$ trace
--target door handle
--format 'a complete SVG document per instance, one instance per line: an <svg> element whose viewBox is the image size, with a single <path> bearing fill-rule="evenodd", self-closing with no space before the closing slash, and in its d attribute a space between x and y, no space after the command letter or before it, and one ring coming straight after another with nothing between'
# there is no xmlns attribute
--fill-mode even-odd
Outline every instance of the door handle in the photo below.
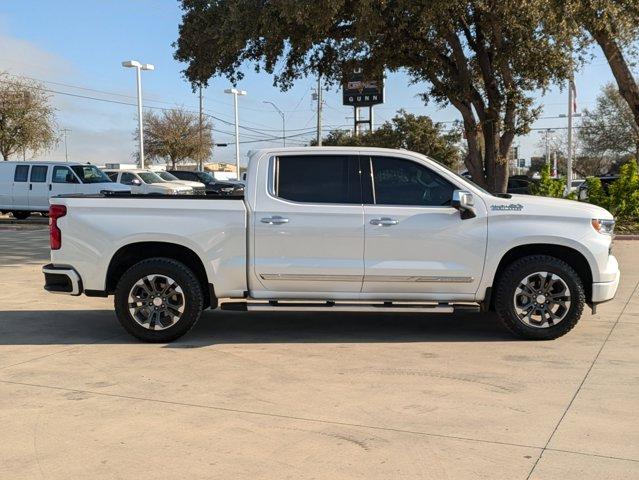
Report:
<svg viewBox="0 0 639 480"><path fill-rule="evenodd" d="M371 225L382 226L391 226L396 225L400 222L398 220L387 217L381 217L383 218L369 220Z"/></svg>
<svg viewBox="0 0 639 480"><path fill-rule="evenodd" d="M52 190L52 186L50 183L48 186L48 190L51 191Z"/></svg>
<svg viewBox="0 0 639 480"><path fill-rule="evenodd" d="M262 218L260 222L272 225L276 225L285 224L289 222L289 220L290 219L279 216L275 215L276 216Z"/></svg>
<svg viewBox="0 0 639 480"><path fill-rule="evenodd" d="M29 184L29 190L32 190L32 184Z"/></svg>

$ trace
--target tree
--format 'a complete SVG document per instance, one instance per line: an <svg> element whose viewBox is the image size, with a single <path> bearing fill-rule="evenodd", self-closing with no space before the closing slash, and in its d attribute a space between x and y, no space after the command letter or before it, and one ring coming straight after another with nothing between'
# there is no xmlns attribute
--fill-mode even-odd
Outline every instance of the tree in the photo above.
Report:
<svg viewBox="0 0 639 480"><path fill-rule="evenodd" d="M212 76L223 75L233 82L243 79L242 67L248 62L274 75L274 84L286 90L299 77L317 73L333 84L341 82L345 73L361 65L366 76L375 76L384 71L407 70L414 82L425 82L427 90L422 97L442 105L453 105L460 113L468 146L466 166L476 182L494 191L505 192L508 175L507 154L515 136L527 133L538 112L533 106L531 92L546 89L552 81L568 78L570 62L566 44L553 41L553 31L547 31L546 11L550 0L530 0L526 2L505 2L497 0L436 0L428 2L401 0L390 2L356 2L345 0L220 0L212 3L199 0L182 0L183 16L176 47L175 58L188 64L184 72L193 85L207 82Z"/></svg>
<svg viewBox="0 0 639 480"><path fill-rule="evenodd" d="M460 161L460 150L458 146L461 136L459 132L444 132L442 124L433 122L429 116L416 115L400 110L390 121L386 121L376 130L355 136L351 135L343 130L335 130L330 132L326 138L322 140L323 145L332 146L365 146L397 149L401 148L421 153L430 157L449 167L458 168Z"/></svg>
<svg viewBox="0 0 639 480"><path fill-rule="evenodd" d="M152 160L160 159L171 165L172 170L176 168L176 164L189 159L198 160L208 158L211 154L213 144L212 133L212 122L208 119L203 120L201 136L199 126L199 116L195 113L179 108L169 109L157 114L148 110L144 115L144 144L145 154ZM138 135L136 130L134 137Z"/></svg>
<svg viewBox="0 0 639 480"><path fill-rule="evenodd" d="M631 71L629 61L634 49L632 43L639 38L639 2L635 0L553 0L553 8L556 18L563 19L557 30L557 34L572 35L577 37L577 42L581 47L585 46L581 37L583 31L587 32L602 50L607 60L617 84L620 94L627 103L631 111L635 123L639 128L639 86Z"/></svg>
<svg viewBox="0 0 639 480"><path fill-rule="evenodd" d="M0 73L0 153L5 161L17 153L28 150L33 154L51 147L57 142L54 108L49 104L49 97L39 83L33 81L21 79L10 79L7 74Z"/></svg>
<svg viewBox="0 0 639 480"><path fill-rule="evenodd" d="M577 133L578 138L582 145L583 152L594 157L615 157L633 155L639 155L639 126L635 123L632 111L617 89L613 84L607 84L602 89L601 94L597 97L595 109L591 110L585 110L580 127Z"/></svg>

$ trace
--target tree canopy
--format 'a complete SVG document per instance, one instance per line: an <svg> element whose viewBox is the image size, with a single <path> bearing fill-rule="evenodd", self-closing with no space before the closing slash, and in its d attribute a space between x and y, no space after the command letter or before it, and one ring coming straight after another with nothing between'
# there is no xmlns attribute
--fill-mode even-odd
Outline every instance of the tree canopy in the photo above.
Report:
<svg viewBox="0 0 639 480"><path fill-rule="evenodd" d="M446 132L442 124L433 122L431 118L427 116L413 114L400 110L392 119L383 123L380 127L373 131L354 136L349 131L339 130L332 130L322 141L323 145L330 146L365 146L397 149L401 148L424 154L451 168L458 168L461 160L461 154L459 146L461 135L458 131Z"/></svg>
<svg viewBox="0 0 639 480"><path fill-rule="evenodd" d="M199 118L197 114L181 108L167 109L158 114L148 110L144 115L144 146L145 154L152 160L163 160L175 170L176 164L189 159L198 160L208 158L211 153L213 144L212 133L212 122L208 119L204 119L200 133ZM133 135L137 138L137 132Z"/></svg>
<svg viewBox="0 0 639 480"><path fill-rule="evenodd" d="M15 154L28 150L31 155L54 146L57 140L55 118L55 112L49 101L49 97L39 83L30 80L9 78L9 75L0 73L0 150L3 160L8 160Z"/></svg>
<svg viewBox="0 0 639 480"><path fill-rule="evenodd" d="M183 15L175 58L186 63L185 75L193 84L206 83L213 76L222 75L234 82L241 80L247 63L274 75L274 84L283 89L289 88L295 80L306 75L319 74L334 84L341 83L344 73L361 64L366 75L402 70L409 73L413 81L424 85L424 100L454 106L460 113L468 146L465 163L475 181L494 191L505 191L508 173L507 154L515 135L526 134L539 111L533 105L532 92L546 89L551 82L567 78L570 70L570 60L565 43L554 41L553 32L546 29L554 24L548 9L551 0L529 0L525 2L490 0L437 0L426 2L399 0L391 2L363 2L347 0L221 0L214 2L199 0L182 0Z"/></svg>

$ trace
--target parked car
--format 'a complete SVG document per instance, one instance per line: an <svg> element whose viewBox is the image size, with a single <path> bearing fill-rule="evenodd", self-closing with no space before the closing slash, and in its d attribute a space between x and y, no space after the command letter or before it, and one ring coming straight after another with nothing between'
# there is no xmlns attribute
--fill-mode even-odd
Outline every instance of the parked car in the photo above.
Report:
<svg viewBox="0 0 639 480"><path fill-rule="evenodd" d="M182 180L195 181L203 183L205 186L207 195L242 195L244 188L243 184L239 184L236 182L216 180L213 175L207 172L199 171L170 170L167 172Z"/></svg>
<svg viewBox="0 0 639 480"><path fill-rule="evenodd" d="M166 182L175 184L180 185L184 185L192 188L195 195L206 195L206 188L204 184L200 182L185 180L181 180L176 177L170 173L166 171L156 171L155 173L163 180Z"/></svg>
<svg viewBox="0 0 639 480"><path fill-rule="evenodd" d="M620 177L617 175L607 175L598 177L600 179L604 192L608 193L608 190L611 184ZM584 181L580 186L578 190L578 199L585 202L588 198L588 184Z"/></svg>
<svg viewBox="0 0 639 480"><path fill-rule="evenodd" d="M86 198L67 197L52 199L50 213L51 264L44 266L45 289L52 292L94 296L115 295L116 316L127 331L144 341L167 342L186 334L207 307L215 308L222 297L221 309L261 311L388 312L449 313L459 309L495 310L506 327L517 335L528 339L552 339L568 333L577 323L586 303L592 307L615 296L620 276L617 260L610 252L614 222L612 215L601 207L567 200L523 195L499 197L482 190L431 159L410 151L359 147L304 147L256 151L249 159L246 196L199 199L184 197L144 198L115 194Z"/></svg>
<svg viewBox="0 0 639 480"><path fill-rule="evenodd" d="M193 195L193 188L188 186L175 184L166 182L154 172L142 169L127 169L125 170L105 170L105 173L115 182L130 186L132 194L145 195L151 194L170 195Z"/></svg>
<svg viewBox="0 0 639 480"><path fill-rule="evenodd" d="M532 189L536 185L537 181L525 175L517 175L513 176L510 176L508 180L507 193L516 194L523 194L530 195L534 193Z"/></svg>
<svg viewBox="0 0 639 480"><path fill-rule="evenodd" d="M525 175L514 175L509 177L507 185L507 193L514 194L533 194L532 188L538 181ZM463 171L460 175L465 178L472 182L472 177L469 171Z"/></svg>
<svg viewBox="0 0 639 480"><path fill-rule="evenodd" d="M114 183L99 169L93 165L67 162L61 163L29 161L8 161L0 163L0 211L4 213L11 212L16 219L26 219L34 212L47 213L49 208L49 198L61 194L96 194L103 190L120 191L129 191L130 188Z"/></svg>

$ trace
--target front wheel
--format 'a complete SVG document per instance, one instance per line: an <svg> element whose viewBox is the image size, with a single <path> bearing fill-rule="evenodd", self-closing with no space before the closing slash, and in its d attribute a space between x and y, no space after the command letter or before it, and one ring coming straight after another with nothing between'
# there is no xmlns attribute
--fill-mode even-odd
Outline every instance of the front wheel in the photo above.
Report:
<svg viewBox="0 0 639 480"><path fill-rule="evenodd" d="M144 260L134 265L126 271L117 284L114 303L117 317L122 326L132 335L143 341L163 343L173 341L188 332L200 317L203 307L203 293L198 279L190 269L180 262L167 258L158 258Z"/></svg>
<svg viewBox="0 0 639 480"><path fill-rule="evenodd" d="M508 265L499 279L496 287L495 308L502 322L513 334L525 339L546 340L554 339L564 335L576 325L582 314L585 301L584 285L581 279L572 267L562 260L546 255L533 255L519 259Z"/></svg>

